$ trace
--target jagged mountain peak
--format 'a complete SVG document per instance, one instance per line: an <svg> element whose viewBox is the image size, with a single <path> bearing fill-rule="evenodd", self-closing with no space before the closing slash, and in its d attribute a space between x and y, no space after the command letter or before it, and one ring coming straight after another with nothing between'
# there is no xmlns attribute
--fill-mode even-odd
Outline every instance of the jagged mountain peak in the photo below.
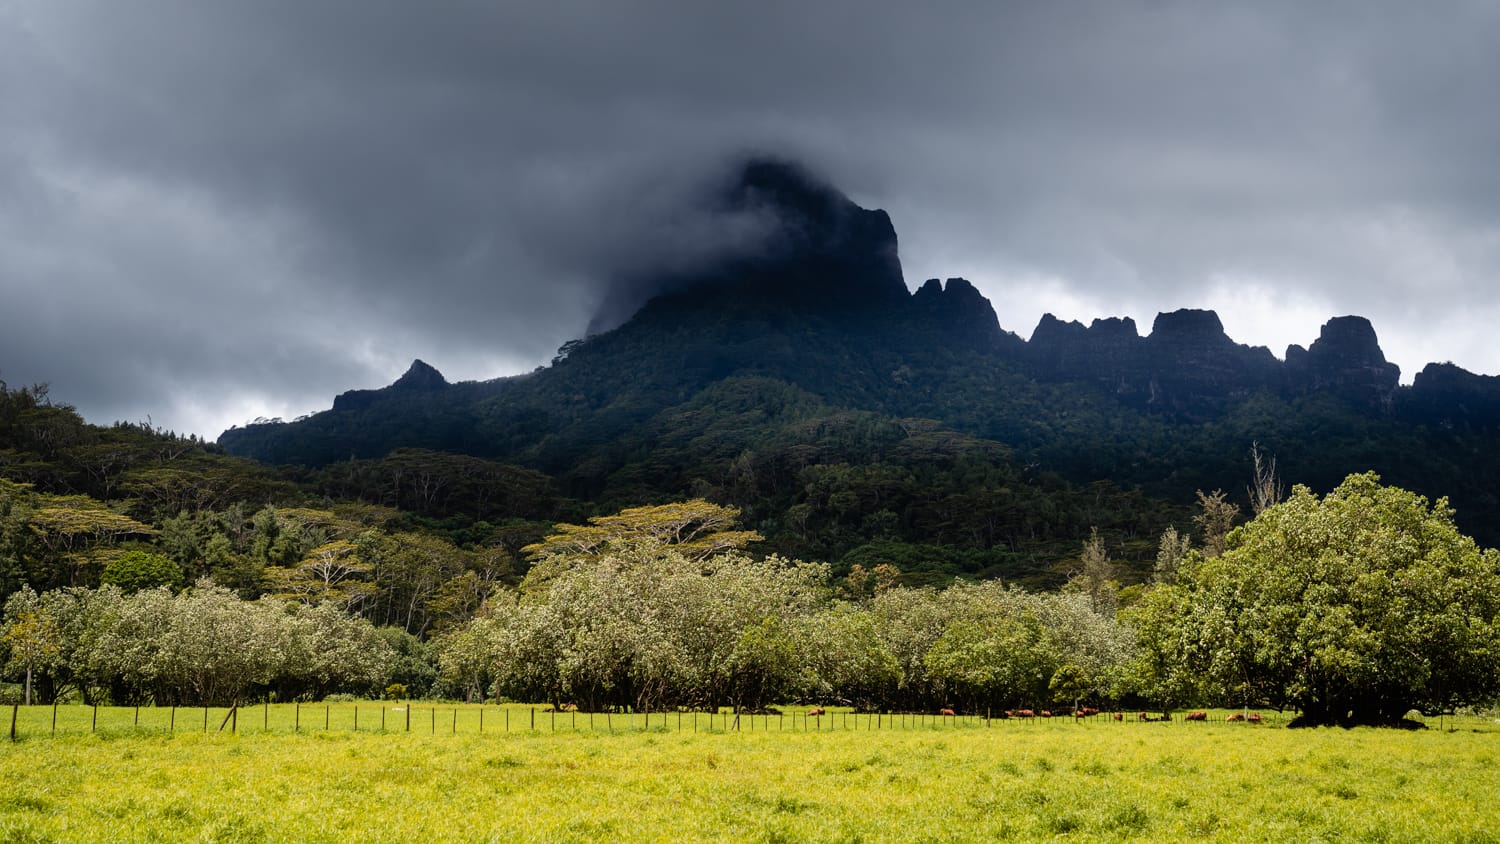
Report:
<svg viewBox="0 0 1500 844"><path fill-rule="evenodd" d="M589 324L590 335L608 330L657 304L666 306L674 318L682 318L684 306L782 311L811 310L824 314L861 312L903 304L909 295L902 275L894 226L885 211L862 208L833 186L797 162L769 156L755 156L742 161L708 189L696 233L707 241L725 245L688 265L634 272L615 281Z"/></svg>
<svg viewBox="0 0 1500 844"><path fill-rule="evenodd" d="M391 385L391 389L406 391L423 391L447 387L448 383L442 374L435 368L419 359L415 359L405 373Z"/></svg>

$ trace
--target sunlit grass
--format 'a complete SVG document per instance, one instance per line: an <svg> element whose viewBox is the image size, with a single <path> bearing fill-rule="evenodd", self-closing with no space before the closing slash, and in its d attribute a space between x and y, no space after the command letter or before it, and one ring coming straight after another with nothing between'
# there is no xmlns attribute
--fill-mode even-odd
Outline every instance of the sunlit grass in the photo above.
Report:
<svg viewBox="0 0 1500 844"><path fill-rule="evenodd" d="M909 719L899 728L842 729L840 720L766 719L726 732L722 715L691 732L691 716L655 715L648 730L642 718L595 717L595 730L572 729L572 713L537 714L537 731L531 731L531 707L485 707L485 733L478 734L478 707L386 705L387 733L379 733L379 704L360 704L360 731L354 732L352 704L242 709L235 734L216 732L225 710L210 710L207 734L201 710L178 709L175 734L156 721L166 711L142 709L139 729L131 709L101 709L99 732L88 732L93 713L87 707L60 707L58 737L50 736L50 707L25 711L18 743L0 742L0 841L768 841L1219 840L1500 841L1500 802L1493 800L1500 756L1494 724L1471 720L1441 731L1291 730L1238 724L1146 724L1110 721L1026 723Z"/></svg>

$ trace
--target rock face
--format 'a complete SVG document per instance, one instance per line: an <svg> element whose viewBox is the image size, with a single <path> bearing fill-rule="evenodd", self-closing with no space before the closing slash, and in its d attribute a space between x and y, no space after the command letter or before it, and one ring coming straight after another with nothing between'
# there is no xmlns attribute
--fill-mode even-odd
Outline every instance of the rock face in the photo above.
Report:
<svg viewBox="0 0 1500 844"><path fill-rule="evenodd" d="M1415 377L1413 386L1398 404L1400 413L1411 420L1450 429L1489 430L1500 428L1500 377L1474 374L1449 363L1435 363L1426 365Z"/></svg>
<svg viewBox="0 0 1500 844"><path fill-rule="evenodd" d="M1378 343L1374 329L1366 318L1355 316L1333 318L1323 326L1319 337L1307 350L1297 345L1290 346L1286 353L1287 386L1296 393L1329 391L1373 409L1387 410L1391 408L1399 380L1399 367L1386 361Z"/></svg>
<svg viewBox="0 0 1500 844"><path fill-rule="evenodd" d="M351 411L364 409L380 399L396 395L409 394L415 395L435 393L443 390L450 386L438 370L417 358L399 379L387 387L375 390L351 390L337 396L333 404L333 411Z"/></svg>
<svg viewBox="0 0 1500 844"><path fill-rule="evenodd" d="M1025 358L1030 374L1044 381L1084 381L1094 383L1129 403L1192 419L1213 417L1229 403L1255 391L1280 386L1280 365L1265 347L1250 347L1231 341L1214 311L1181 310L1156 316L1150 336L1141 338L1131 318L1096 319L1088 328L1076 322L1063 323L1050 314L1044 315L1027 346Z"/></svg>
<svg viewBox="0 0 1500 844"><path fill-rule="evenodd" d="M1041 380L1056 381L1086 381L1094 383L1124 399L1143 401L1149 396L1150 371L1145 358L1146 343L1139 335L1134 321L1129 318L1095 319L1088 328L1075 321L1064 323L1049 313L1042 317L1027 346L1025 360L1032 374Z"/></svg>
<svg viewBox="0 0 1500 844"><path fill-rule="evenodd" d="M1207 310L1185 309L1158 315L1146 343L1148 365L1151 373L1150 398L1151 404L1194 419L1210 418L1222 410L1227 403L1247 396L1255 391L1280 386L1280 364L1266 347L1251 347L1236 343L1228 337L1217 314Z"/></svg>
<svg viewBox="0 0 1500 844"><path fill-rule="evenodd" d="M992 305L970 282L961 278L950 278L944 283L935 278L927 280L911 297L909 308L911 319L919 326L938 333L944 342L973 349L1000 353L1008 356L1019 354L1026 344L1013 334L1002 331Z"/></svg>
<svg viewBox="0 0 1500 844"><path fill-rule="evenodd" d="M438 390L450 385L438 370L419 359L415 359L404 375L391 385L389 389L408 392L420 392Z"/></svg>

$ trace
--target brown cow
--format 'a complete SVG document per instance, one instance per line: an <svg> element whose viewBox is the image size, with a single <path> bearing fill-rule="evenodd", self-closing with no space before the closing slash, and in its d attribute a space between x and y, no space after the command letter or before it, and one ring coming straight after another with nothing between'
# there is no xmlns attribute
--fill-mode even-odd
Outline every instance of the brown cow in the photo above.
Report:
<svg viewBox="0 0 1500 844"><path fill-rule="evenodd" d="M1114 712L1113 715L1113 719L1117 721L1123 721L1123 712Z"/></svg>
<svg viewBox="0 0 1500 844"><path fill-rule="evenodd" d="M1226 720L1228 722L1242 722L1246 720L1246 716L1241 713L1233 713L1228 716Z"/></svg>
<svg viewBox="0 0 1500 844"><path fill-rule="evenodd" d="M940 716L957 716L954 710L950 708L944 708L940 710Z"/></svg>
<svg viewBox="0 0 1500 844"><path fill-rule="evenodd" d="M1011 713L1013 717L1022 718L1031 718L1035 717L1035 711L1028 709L1023 709L1021 710L1017 710Z"/></svg>
<svg viewBox="0 0 1500 844"><path fill-rule="evenodd" d="M1052 712L1048 710L1043 710L1038 713L1039 717L1045 718L1049 718L1053 717Z"/></svg>
<svg viewBox="0 0 1500 844"><path fill-rule="evenodd" d="M1251 723L1261 723L1263 719L1259 713L1250 713L1246 718L1247 721Z"/></svg>
<svg viewBox="0 0 1500 844"><path fill-rule="evenodd" d="M1186 714L1184 720L1189 721L1207 721L1207 713L1203 711L1194 711Z"/></svg>
<svg viewBox="0 0 1500 844"><path fill-rule="evenodd" d="M1099 714L1099 710L1087 707L1081 707L1074 711L1074 717L1079 719L1096 716Z"/></svg>
<svg viewBox="0 0 1500 844"><path fill-rule="evenodd" d="M826 710L822 707L813 707L808 710L807 716L821 716L826 714Z"/></svg>

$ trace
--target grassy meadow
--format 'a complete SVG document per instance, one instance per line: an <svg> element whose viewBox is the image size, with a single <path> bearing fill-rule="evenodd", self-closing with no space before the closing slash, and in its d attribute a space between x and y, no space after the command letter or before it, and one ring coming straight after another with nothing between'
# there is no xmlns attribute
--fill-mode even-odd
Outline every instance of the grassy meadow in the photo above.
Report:
<svg viewBox="0 0 1500 844"><path fill-rule="evenodd" d="M1291 731L1272 725L1047 721L906 720L872 731L861 718L842 726L837 714L806 729L801 718L762 718L726 732L723 717L677 726L676 715L596 720L592 731L583 715L537 713L533 732L530 707L486 707L481 735L479 707L360 704L358 732L351 703L242 709L234 732L217 732L226 710L193 710L148 709L100 709L60 706L55 736L49 707L22 709L16 743L0 740L0 841L725 841L806 842L1111 840L1332 841L1500 841L1500 728L1473 718L1426 731L1342 730Z"/></svg>

